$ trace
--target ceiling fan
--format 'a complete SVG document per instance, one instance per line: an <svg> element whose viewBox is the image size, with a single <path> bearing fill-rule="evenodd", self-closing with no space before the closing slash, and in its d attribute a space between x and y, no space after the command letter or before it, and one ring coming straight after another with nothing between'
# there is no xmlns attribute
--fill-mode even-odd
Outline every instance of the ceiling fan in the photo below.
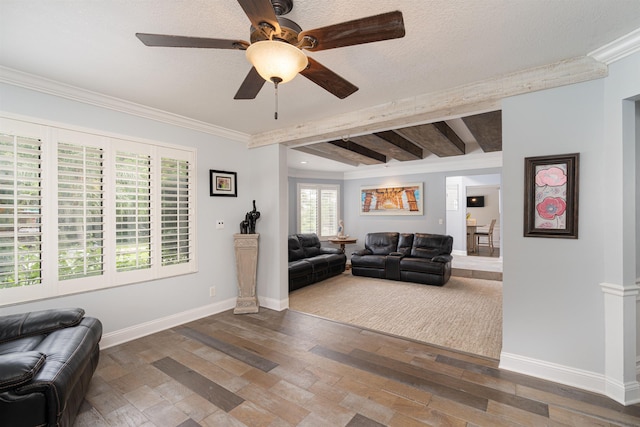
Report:
<svg viewBox="0 0 640 427"><path fill-rule="evenodd" d="M136 33L137 37L148 46L246 50L248 59L253 65L233 99L254 99L260 91L266 80L271 80L277 88L278 83L286 82L299 73L342 100L357 91L357 87L313 59L305 55L301 50L318 51L403 37L405 33L402 13L398 11L367 17L311 30L303 31L295 22L283 17L293 9L293 0L237 0L251 22L250 35L250 43L242 40L218 39L146 33ZM284 76L285 71L264 71L263 66L278 65L286 60L272 61L274 51L284 51L295 63L290 75ZM268 57L269 63L263 63L259 56Z"/></svg>

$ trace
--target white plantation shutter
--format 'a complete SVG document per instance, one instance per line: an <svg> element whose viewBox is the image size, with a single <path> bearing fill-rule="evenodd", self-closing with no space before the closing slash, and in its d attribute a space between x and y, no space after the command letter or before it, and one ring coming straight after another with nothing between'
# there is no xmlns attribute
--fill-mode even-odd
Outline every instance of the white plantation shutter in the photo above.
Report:
<svg viewBox="0 0 640 427"><path fill-rule="evenodd" d="M196 150L188 147L104 135L99 133L38 124L30 121L0 117L0 306L182 275L197 271L196 193L197 189Z"/></svg>
<svg viewBox="0 0 640 427"><path fill-rule="evenodd" d="M318 215L318 205L317 188L306 188L302 187L299 191L299 233L317 233Z"/></svg>
<svg viewBox="0 0 640 427"><path fill-rule="evenodd" d="M335 188L320 188L321 198L321 211L320 216L321 220L320 222L321 236L334 236L337 234L338 222L338 190Z"/></svg>
<svg viewBox="0 0 640 427"><path fill-rule="evenodd" d="M58 143L58 280L65 280L83 277L102 275L104 271L104 242L103 149L73 144Z"/></svg>
<svg viewBox="0 0 640 427"><path fill-rule="evenodd" d="M163 157L161 164L161 248L162 266L174 265L189 262L192 256L191 215L191 180L190 162Z"/></svg>
<svg viewBox="0 0 640 427"><path fill-rule="evenodd" d="M303 233L315 233L322 238L333 236L337 235L339 208L339 185L317 184L298 184L298 232Z"/></svg>
<svg viewBox="0 0 640 427"><path fill-rule="evenodd" d="M116 270L119 272L151 268L152 263L151 206L152 191L151 186L151 159L149 155L118 151L115 157L115 198L116 202L115 211L116 239Z"/></svg>
<svg viewBox="0 0 640 427"><path fill-rule="evenodd" d="M41 140L10 134L0 133L0 289L36 285L42 283L42 210L41 177L42 171Z"/></svg>

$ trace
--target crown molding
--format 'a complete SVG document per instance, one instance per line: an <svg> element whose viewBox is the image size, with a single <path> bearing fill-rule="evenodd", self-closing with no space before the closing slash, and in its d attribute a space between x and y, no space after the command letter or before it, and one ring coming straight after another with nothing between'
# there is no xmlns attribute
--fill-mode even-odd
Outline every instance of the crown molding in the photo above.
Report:
<svg viewBox="0 0 640 427"><path fill-rule="evenodd" d="M212 125L207 123L171 113L90 91L6 67L0 66L0 82L80 102L168 124L205 133L239 142L248 143L250 138L248 134L243 133Z"/></svg>
<svg viewBox="0 0 640 427"><path fill-rule="evenodd" d="M591 57L598 61L608 65L635 53L640 51L640 27L630 33L589 53L587 56Z"/></svg>

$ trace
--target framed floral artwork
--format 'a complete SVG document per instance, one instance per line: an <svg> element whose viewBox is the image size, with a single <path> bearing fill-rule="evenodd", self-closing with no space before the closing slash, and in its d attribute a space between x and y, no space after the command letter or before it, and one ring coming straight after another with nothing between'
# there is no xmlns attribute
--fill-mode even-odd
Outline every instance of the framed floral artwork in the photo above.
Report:
<svg viewBox="0 0 640 427"><path fill-rule="evenodd" d="M578 189L579 167L579 152L571 154L533 157L525 158L525 176L524 237L544 237L578 239Z"/></svg>

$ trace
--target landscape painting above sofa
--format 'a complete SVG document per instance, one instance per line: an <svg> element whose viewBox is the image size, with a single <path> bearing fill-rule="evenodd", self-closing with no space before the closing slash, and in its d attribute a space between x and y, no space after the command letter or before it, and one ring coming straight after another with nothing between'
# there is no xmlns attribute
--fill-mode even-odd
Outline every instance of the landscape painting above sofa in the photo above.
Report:
<svg viewBox="0 0 640 427"><path fill-rule="evenodd" d="M423 187L422 183L410 183L412 184L385 186L365 186L361 188L360 197L360 215L423 215L423 198L422 193Z"/></svg>

